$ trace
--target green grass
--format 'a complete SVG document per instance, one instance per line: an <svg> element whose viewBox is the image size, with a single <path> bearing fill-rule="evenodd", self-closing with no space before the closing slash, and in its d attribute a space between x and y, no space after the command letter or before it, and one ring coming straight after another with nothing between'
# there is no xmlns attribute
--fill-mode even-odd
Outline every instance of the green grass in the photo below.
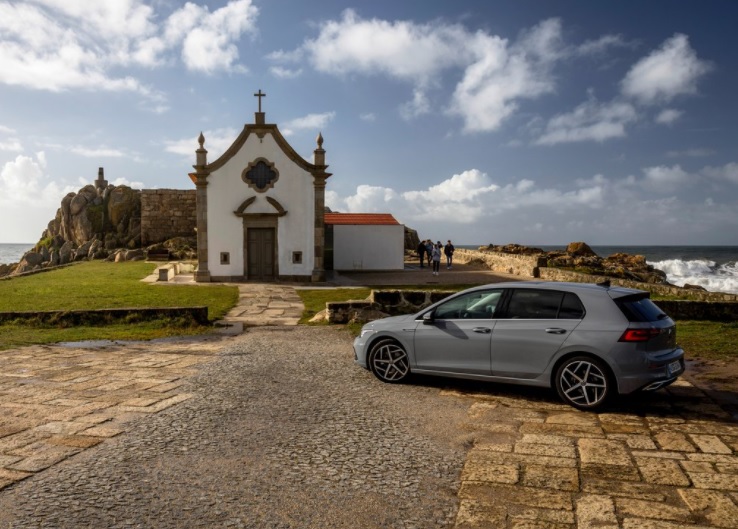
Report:
<svg viewBox="0 0 738 529"><path fill-rule="evenodd" d="M363 300L367 298L371 292L371 288L339 288L335 289L299 289L297 292L301 299L305 308L299 323L306 324L319 312L325 309L327 302L337 302L353 300Z"/></svg>
<svg viewBox="0 0 738 529"><path fill-rule="evenodd" d="M688 357L696 357L714 360L730 360L738 358L738 322L686 321L677 321L677 341L684 349Z"/></svg>
<svg viewBox="0 0 738 529"><path fill-rule="evenodd" d="M176 307L207 306L210 321L221 319L238 301L237 287L218 285L168 285L143 283L139 281L155 270L156 264L141 262L112 263L104 261L91 261L43 273L0 281L0 312L15 311L41 311L113 308ZM184 334L201 334L212 331L211 326L200 326L186 319L163 318L141 322L137 320L97 326L86 325L67 328L61 328L24 322L0 325L0 348L37 343L102 339L119 340L144 340Z"/></svg>

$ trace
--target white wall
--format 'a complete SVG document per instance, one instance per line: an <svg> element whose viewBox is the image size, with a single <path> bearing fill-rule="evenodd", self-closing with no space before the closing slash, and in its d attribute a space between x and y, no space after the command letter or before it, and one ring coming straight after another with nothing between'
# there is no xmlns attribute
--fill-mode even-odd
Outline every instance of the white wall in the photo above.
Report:
<svg viewBox="0 0 738 529"><path fill-rule="evenodd" d="M357 269L370 270L404 270L404 226L400 225L333 225L333 240L334 270L353 270Z"/></svg>
<svg viewBox="0 0 738 529"><path fill-rule="evenodd" d="M207 189L208 203L207 217L208 227L208 267L212 276L244 276L243 247L243 219L233 214L247 198L257 196L257 200L246 209L244 213L276 213L275 208L265 200L268 195L277 200L287 212L286 216L279 217L277 233L278 245L278 271L279 275L310 276L314 267L314 191L312 175L295 164L282 151L271 134L266 134L261 142L255 134L251 134L239 152L224 165L209 176ZM264 192L257 192L241 179L241 172L254 160L261 157L273 162L280 175L273 187ZM230 265L220 265L220 252L230 252ZM293 251L302 251L302 264L292 264Z"/></svg>

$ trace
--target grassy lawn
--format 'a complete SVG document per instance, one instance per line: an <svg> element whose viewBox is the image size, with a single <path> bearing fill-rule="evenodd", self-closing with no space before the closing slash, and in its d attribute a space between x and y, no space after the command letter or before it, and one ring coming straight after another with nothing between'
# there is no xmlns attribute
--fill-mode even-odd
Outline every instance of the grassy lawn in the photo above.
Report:
<svg viewBox="0 0 738 529"><path fill-rule="evenodd" d="M143 283L139 281L154 271L156 264L141 262L113 263L102 261L91 261L44 273L0 281L0 311L34 311L150 307L207 306L209 319L213 321L221 319L238 300L238 289L230 286L216 285L168 285ZM170 318L99 326L81 326L62 328L21 323L0 325L0 348L37 343L51 343L66 341L109 339L114 340L139 340L189 334L201 334L212 331L211 327L197 325L190 321Z"/></svg>

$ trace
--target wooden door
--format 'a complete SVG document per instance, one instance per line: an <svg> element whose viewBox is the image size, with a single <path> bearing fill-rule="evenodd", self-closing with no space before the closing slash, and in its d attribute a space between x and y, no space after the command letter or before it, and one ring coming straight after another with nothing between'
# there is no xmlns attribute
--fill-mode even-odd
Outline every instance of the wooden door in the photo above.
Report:
<svg viewBox="0 0 738 529"><path fill-rule="evenodd" d="M264 281L273 281L275 274L274 258L275 250L275 228L247 228L247 277L249 280Z"/></svg>

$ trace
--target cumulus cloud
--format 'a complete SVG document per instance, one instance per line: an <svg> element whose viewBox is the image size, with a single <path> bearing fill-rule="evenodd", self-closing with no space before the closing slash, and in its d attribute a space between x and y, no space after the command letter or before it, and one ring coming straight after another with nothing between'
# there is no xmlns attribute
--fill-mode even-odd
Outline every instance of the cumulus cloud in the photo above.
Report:
<svg viewBox="0 0 738 529"><path fill-rule="evenodd" d="M272 66L269 70L272 75L278 78L283 79L291 79L299 77L302 73L302 69L291 69L280 66Z"/></svg>
<svg viewBox="0 0 738 529"><path fill-rule="evenodd" d="M0 125L0 151L20 152L24 150L20 141L16 135L16 131L10 128Z"/></svg>
<svg viewBox="0 0 738 529"><path fill-rule="evenodd" d="M212 162L225 152L233 143L241 132L233 128L223 128L219 129L202 131L205 139L204 147L208 152L208 160ZM199 134L190 138L175 140L166 140L163 142L165 151L171 153L181 155L186 157L194 163L195 156L195 152L199 147L198 140Z"/></svg>
<svg viewBox="0 0 738 529"><path fill-rule="evenodd" d="M293 135L296 131L308 129L317 130L324 128L329 122L333 120L335 116L335 112L327 112L323 113L315 113L288 121L282 124L281 130L285 136Z"/></svg>
<svg viewBox="0 0 738 529"><path fill-rule="evenodd" d="M69 190L50 180L44 173L46 169L46 158L44 152L38 152L35 157L20 155L13 160L5 163L0 172L0 204L6 206L15 205L13 206L38 204L45 205L54 204L58 205L62 197Z"/></svg>
<svg viewBox="0 0 738 529"><path fill-rule="evenodd" d="M550 119L543 134L537 139L536 144L543 145L589 141L603 142L609 139L624 137L626 133L626 125L637 119L637 113L634 107L628 103L615 101L607 103L601 103L591 96L588 101L579 105L574 111L558 115Z"/></svg>
<svg viewBox="0 0 738 529"><path fill-rule="evenodd" d="M154 67L173 61L178 51L187 69L210 73L221 71L241 71L236 43L242 35L255 31L254 23L259 11L247 0L233 0L211 13L207 8L188 2L160 23L162 15L141 0L124 0L113 2L87 2L80 0L31 0L22 3L0 2L0 83L56 92L75 89L136 92L153 101L164 102L163 94L143 84L133 76L113 73L132 66ZM154 110L166 108L160 104Z"/></svg>
<svg viewBox="0 0 738 529"><path fill-rule="evenodd" d="M389 21L377 19L362 19L351 9L344 11L340 19L324 23L317 38L307 40L296 50L274 52L267 57L276 62L297 62L305 56L317 71L339 76L360 75L385 75L412 85L412 99L400 107L402 117L409 119L431 112L429 91L439 87L443 72L462 71L449 106L449 114L463 118L465 133L495 130L518 108L519 100L536 98L554 90L554 81L551 72L553 65L572 53L563 43L560 19L548 19L523 32L515 42L480 31L471 31L459 24L450 24L439 21L423 24L406 21ZM604 48L613 43L603 42L591 48Z"/></svg>
<svg viewBox="0 0 738 529"><path fill-rule="evenodd" d="M690 175L677 164L671 167L663 166L648 167L643 170L645 178L644 184L649 187L655 190L659 190L666 193L674 193L674 188L689 183L691 179Z"/></svg>
<svg viewBox="0 0 738 529"><path fill-rule="evenodd" d="M684 112L674 109L664 109L656 117L655 121L660 124L670 125L680 119Z"/></svg>
<svg viewBox="0 0 738 529"><path fill-rule="evenodd" d="M699 59L689 43L688 37L683 34L676 34L671 38L666 40L659 48L640 60L631 68L621 83L622 94L632 97L644 104L651 104L670 101L679 95L693 94L697 93L697 82L712 69L711 63Z"/></svg>
<svg viewBox="0 0 738 529"><path fill-rule="evenodd" d="M720 181L726 181L734 184L738 184L738 163L732 162L720 167L716 167L708 166L702 169L701 173L710 178Z"/></svg>

